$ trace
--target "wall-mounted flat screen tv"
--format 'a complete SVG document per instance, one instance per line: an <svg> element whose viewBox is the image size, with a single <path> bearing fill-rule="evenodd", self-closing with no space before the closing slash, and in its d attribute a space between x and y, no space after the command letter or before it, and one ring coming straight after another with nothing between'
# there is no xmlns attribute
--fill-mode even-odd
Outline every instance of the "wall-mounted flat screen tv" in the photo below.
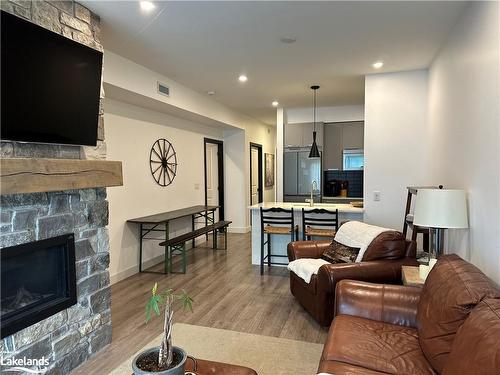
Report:
<svg viewBox="0 0 500 375"><path fill-rule="evenodd" d="M1 11L1 139L5 140L44 143L87 145L96 145L97 135L102 64L102 53L8 13Z"/></svg>

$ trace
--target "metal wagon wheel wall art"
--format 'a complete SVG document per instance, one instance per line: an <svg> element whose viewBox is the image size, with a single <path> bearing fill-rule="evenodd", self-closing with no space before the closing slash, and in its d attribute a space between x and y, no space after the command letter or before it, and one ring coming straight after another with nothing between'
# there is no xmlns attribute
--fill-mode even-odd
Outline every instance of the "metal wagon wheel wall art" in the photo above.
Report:
<svg viewBox="0 0 500 375"><path fill-rule="evenodd" d="M161 186L165 187L171 184L176 176L177 170L177 156L174 148L168 140L164 139L159 139L154 142L150 152L150 167L151 173L155 181Z"/></svg>

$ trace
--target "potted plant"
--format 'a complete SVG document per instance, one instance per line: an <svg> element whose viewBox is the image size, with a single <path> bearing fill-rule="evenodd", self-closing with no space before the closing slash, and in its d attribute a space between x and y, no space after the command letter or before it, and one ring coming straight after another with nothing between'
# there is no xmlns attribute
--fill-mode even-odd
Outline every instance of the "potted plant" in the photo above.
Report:
<svg viewBox="0 0 500 375"><path fill-rule="evenodd" d="M133 359L132 367L135 375L147 375L151 374L160 375L184 375L184 370L187 354L183 349L173 346L171 336L173 319L173 305L176 300L181 302L184 310L188 309L192 312L192 299L183 289L180 294L175 294L172 289L166 289L162 293L158 293L158 286L156 282L152 290L152 295L146 305L146 324L151 318L152 312L160 317L162 305L164 308L164 329L162 341L160 347L152 348L142 352Z"/></svg>

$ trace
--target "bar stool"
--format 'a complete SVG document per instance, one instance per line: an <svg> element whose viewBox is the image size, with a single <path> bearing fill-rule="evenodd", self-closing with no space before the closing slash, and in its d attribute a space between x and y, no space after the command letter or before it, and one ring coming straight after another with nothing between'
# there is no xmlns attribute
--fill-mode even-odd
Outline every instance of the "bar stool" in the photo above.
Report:
<svg viewBox="0 0 500 375"><path fill-rule="evenodd" d="M302 210L303 239L304 240L311 240L312 236L333 238L338 230L338 209L334 211L330 211L325 209L315 209L306 211L303 207ZM324 215L319 218L318 215Z"/></svg>
<svg viewBox="0 0 500 375"><path fill-rule="evenodd" d="M286 265L289 263L280 263L272 262L272 257L281 257L288 258L288 255L273 255L271 252L271 235L290 235L292 242L298 239L298 225L295 225L294 221L293 208L289 210L278 208L263 209L261 206L260 211L261 215L261 252L260 273L263 274L264 270L264 263L267 258L268 268L272 265ZM264 257L264 248L267 243L267 255ZM267 240L265 242L265 236L267 236Z"/></svg>

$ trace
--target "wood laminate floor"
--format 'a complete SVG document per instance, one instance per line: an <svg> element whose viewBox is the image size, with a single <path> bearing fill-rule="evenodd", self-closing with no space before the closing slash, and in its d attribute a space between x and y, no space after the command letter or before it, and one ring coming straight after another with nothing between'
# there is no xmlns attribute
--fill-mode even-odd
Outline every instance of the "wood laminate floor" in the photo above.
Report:
<svg viewBox="0 0 500 375"><path fill-rule="evenodd" d="M112 286L112 342L107 348L75 370L72 374L106 374L161 333L163 319L155 318L145 325L145 304L154 283L158 282L159 288L185 289L194 299L194 312L184 312L180 306L176 307L174 322L178 322L250 333L306 341L316 343L324 343L328 329L320 327L298 303L290 293L288 271L283 267L273 267L261 277L259 267L251 265L251 251L250 234L229 234L227 252L222 250L213 251L210 247L198 247L188 252L188 269L186 274L163 275L144 273L134 275ZM210 241L206 246L212 246Z"/></svg>

